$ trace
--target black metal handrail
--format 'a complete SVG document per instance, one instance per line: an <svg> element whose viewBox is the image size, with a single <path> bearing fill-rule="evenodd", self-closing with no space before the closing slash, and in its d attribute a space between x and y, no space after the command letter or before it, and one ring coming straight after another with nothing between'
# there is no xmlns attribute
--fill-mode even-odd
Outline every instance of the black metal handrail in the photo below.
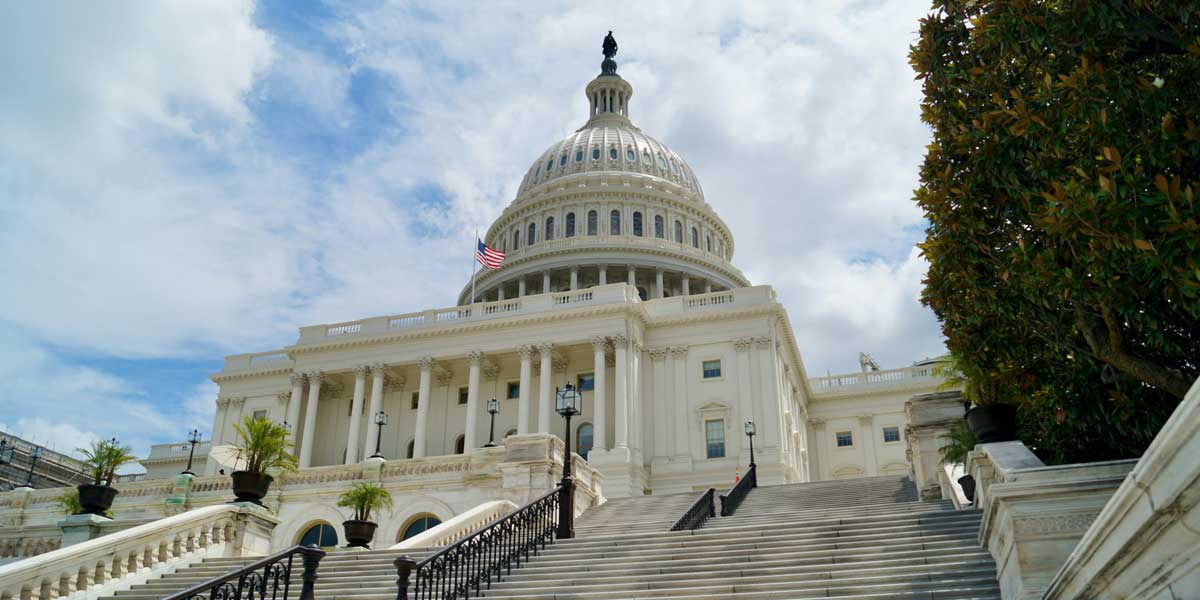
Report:
<svg viewBox="0 0 1200 600"><path fill-rule="evenodd" d="M721 508L720 515L723 517L733 515L750 491L752 489L757 487L756 472L756 466L752 463L745 476L732 488L727 493L720 496Z"/></svg>
<svg viewBox="0 0 1200 600"><path fill-rule="evenodd" d="M315 547L298 545L273 555L265 557L236 570L209 580L164 598L163 600L286 600L289 596L295 559L298 554L303 560L302 584L299 600L313 600L319 562L325 556L325 552Z"/></svg>
<svg viewBox="0 0 1200 600"><path fill-rule="evenodd" d="M710 488L700 496L684 514L672 527L670 531L694 530L703 526L708 519L716 516L714 499L715 495L715 488Z"/></svg>
<svg viewBox="0 0 1200 600"><path fill-rule="evenodd" d="M483 590L528 559L531 553L535 555L555 538L559 515L559 505L562 500L562 488L558 487L537 499L471 535L437 552L419 563L406 556L394 560L398 575L398 600L451 600L481 595Z"/></svg>

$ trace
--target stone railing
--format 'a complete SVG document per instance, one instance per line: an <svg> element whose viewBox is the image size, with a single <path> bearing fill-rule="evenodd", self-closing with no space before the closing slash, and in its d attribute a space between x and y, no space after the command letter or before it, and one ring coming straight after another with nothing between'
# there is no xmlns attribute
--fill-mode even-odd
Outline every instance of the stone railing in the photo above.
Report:
<svg viewBox="0 0 1200 600"><path fill-rule="evenodd" d="M1048 600L1065 600L1079 598L1195 598L1200 597L1200 513L1200 393L1199 378L1138 462L1084 534L1050 584L1044 598Z"/></svg>
<svg viewBox="0 0 1200 600"><path fill-rule="evenodd" d="M261 508L226 504L201 508L41 554L0 567L0 600L35 598L45 600L68 597L81 599L98 597L173 571L207 556L249 556L265 554L270 548L270 532L279 521Z"/></svg>
<svg viewBox="0 0 1200 600"><path fill-rule="evenodd" d="M518 508L515 503L505 500L498 500L483 503L413 537L391 546L392 550L407 549L437 548L447 546L470 535Z"/></svg>
<svg viewBox="0 0 1200 600"><path fill-rule="evenodd" d="M816 395L825 392L833 392L856 387L878 386L883 387L908 382L915 384L930 384L943 377L938 365L922 365L862 373L856 373L810 378L809 383L812 390Z"/></svg>
<svg viewBox="0 0 1200 600"><path fill-rule="evenodd" d="M697 294L659 299L647 301L643 304L648 316L653 319L658 319L687 316L696 313L702 313L706 310L717 308L726 310L731 309L770 305L776 303L776 295L772 287L766 285L732 289L704 294Z"/></svg>
<svg viewBox="0 0 1200 600"><path fill-rule="evenodd" d="M957 511L972 507L972 502L968 500L964 491L958 480L966 474L962 464L942 464L939 473L939 485L942 499L951 499Z"/></svg>
<svg viewBox="0 0 1200 600"><path fill-rule="evenodd" d="M995 559L1002 596L1005 600L1032 600L1040 598L1054 576L1134 465L1135 460L1125 460L1053 466L1046 466L1020 441L979 444L968 456L966 469L975 479L975 504L982 512L979 540Z"/></svg>

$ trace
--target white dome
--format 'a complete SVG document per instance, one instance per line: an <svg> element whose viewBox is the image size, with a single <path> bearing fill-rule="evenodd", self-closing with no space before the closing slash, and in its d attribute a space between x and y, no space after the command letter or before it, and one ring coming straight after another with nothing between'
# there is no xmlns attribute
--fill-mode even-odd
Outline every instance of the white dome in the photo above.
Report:
<svg viewBox="0 0 1200 600"><path fill-rule="evenodd" d="M678 154L662 143L643 133L626 118L611 114L593 118L587 125L551 146L537 158L527 171L517 194L518 198L540 185L574 174L601 171L635 173L646 175L672 182L703 198L703 193L692 169Z"/></svg>

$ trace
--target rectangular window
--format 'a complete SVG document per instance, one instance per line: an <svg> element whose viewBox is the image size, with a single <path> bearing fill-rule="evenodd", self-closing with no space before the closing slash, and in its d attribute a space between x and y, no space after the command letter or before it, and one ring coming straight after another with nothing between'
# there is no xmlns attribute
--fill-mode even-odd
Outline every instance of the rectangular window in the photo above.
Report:
<svg viewBox="0 0 1200 600"><path fill-rule="evenodd" d="M519 382L509 382L507 385L507 392L506 399L515 399L519 398L520 392L520 386Z"/></svg>
<svg viewBox="0 0 1200 600"><path fill-rule="evenodd" d="M410 406L411 410L417 410L419 407L419 392L413 392L411 395Z"/></svg>
<svg viewBox="0 0 1200 600"><path fill-rule="evenodd" d="M253 419L257 420L258 419L268 419L268 411L264 409L260 410L255 410L252 414Z"/></svg>
<svg viewBox="0 0 1200 600"><path fill-rule="evenodd" d="M900 433L898 427L892 426L892 427L883 427L883 435L885 443L892 442L900 442Z"/></svg>
<svg viewBox="0 0 1200 600"><path fill-rule="evenodd" d="M721 377L721 360L707 360L702 362L703 379L717 378Z"/></svg>
<svg viewBox="0 0 1200 600"><path fill-rule="evenodd" d="M577 387L578 391L594 391L594 374L590 373L586 374L580 374L577 379Z"/></svg>
<svg viewBox="0 0 1200 600"><path fill-rule="evenodd" d="M705 421L706 452L709 459L725 457L725 429L723 419Z"/></svg>
<svg viewBox="0 0 1200 600"><path fill-rule="evenodd" d="M836 443L837 447L849 447L853 446L853 439L852 432L848 431L840 431L836 433Z"/></svg>
<svg viewBox="0 0 1200 600"><path fill-rule="evenodd" d="M468 402L468 387L459 387L458 405L466 405Z"/></svg>

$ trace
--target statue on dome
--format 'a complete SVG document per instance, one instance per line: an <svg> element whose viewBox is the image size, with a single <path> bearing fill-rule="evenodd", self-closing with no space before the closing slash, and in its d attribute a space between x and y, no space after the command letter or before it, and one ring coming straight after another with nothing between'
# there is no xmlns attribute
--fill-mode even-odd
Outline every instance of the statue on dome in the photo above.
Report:
<svg viewBox="0 0 1200 600"><path fill-rule="evenodd" d="M617 53L618 49L617 43L610 30L604 39L602 47L602 51L605 58L602 64L602 75L616 75L617 64L613 58Z"/></svg>

